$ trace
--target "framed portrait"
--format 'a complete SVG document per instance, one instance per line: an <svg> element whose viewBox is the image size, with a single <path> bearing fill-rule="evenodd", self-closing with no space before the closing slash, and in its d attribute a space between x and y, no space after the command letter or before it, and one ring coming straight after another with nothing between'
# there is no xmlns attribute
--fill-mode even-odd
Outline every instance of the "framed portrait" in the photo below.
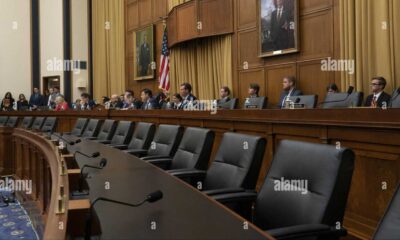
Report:
<svg viewBox="0 0 400 240"><path fill-rule="evenodd" d="M134 48L134 80L138 80L153 79L154 77L155 66L154 57L154 29L153 24L145 27L134 32L133 40Z"/></svg>
<svg viewBox="0 0 400 240"><path fill-rule="evenodd" d="M266 57L298 52L299 50L299 33L298 29L299 15L299 0L258 0L259 19L258 23L259 31L259 57Z"/></svg>

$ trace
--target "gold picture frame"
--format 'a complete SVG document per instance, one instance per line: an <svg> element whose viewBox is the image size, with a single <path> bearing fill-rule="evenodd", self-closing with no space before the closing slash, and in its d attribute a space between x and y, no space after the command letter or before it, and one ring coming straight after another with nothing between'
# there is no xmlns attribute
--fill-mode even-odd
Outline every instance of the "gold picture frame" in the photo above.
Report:
<svg viewBox="0 0 400 240"><path fill-rule="evenodd" d="M155 60L154 62L155 57L154 37L154 25L151 24L143 28L136 30L133 34L134 59L134 80L139 80L154 79L155 75Z"/></svg>

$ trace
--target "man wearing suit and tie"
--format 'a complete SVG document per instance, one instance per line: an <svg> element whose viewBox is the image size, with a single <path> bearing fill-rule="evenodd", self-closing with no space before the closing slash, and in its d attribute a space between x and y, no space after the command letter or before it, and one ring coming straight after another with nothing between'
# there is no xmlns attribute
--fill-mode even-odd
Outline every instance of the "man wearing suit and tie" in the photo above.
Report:
<svg viewBox="0 0 400 240"><path fill-rule="evenodd" d="M390 95L383 91L384 90L386 86L386 82L385 78L381 77L374 77L371 82L371 84L372 94L367 97L365 104L366 107L376 108L378 107L389 106L389 103L391 99Z"/></svg>
<svg viewBox="0 0 400 240"><path fill-rule="evenodd" d="M159 108L157 103L153 97L152 95L152 91L149 89L146 88L141 91L141 98L143 103L141 107L142 110L150 110L157 109Z"/></svg>
<svg viewBox="0 0 400 240"><path fill-rule="evenodd" d="M283 83L283 91L281 94L280 99L278 103L278 107L280 108L284 108L286 99L293 96L300 96L304 94L298 89L296 89L296 78L293 76L287 76L289 77L284 77L283 80L282 85Z"/></svg>
<svg viewBox="0 0 400 240"><path fill-rule="evenodd" d="M181 96L183 101L182 102L182 109L184 109L190 103L192 103L194 106L197 99L191 92L192 92L192 88L191 84L187 83L182 83L180 87L180 96Z"/></svg>
<svg viewBox="0 0 400 240"><path fill-rule="evenodd" d="M39 89L36 87L34 88L33 89L33 93L30 98L29 103L32 108L33 109L37 109L38 107L43 105L43 97L40 93Z"/></svg>
<svg viewBox="0 0 400 240"><path fill-rule="evenodd" d="M219 105L229 102L231 100L229 96L230 96L231 91L230 91L229 87L225 86L220 89L220 98L217 102L218 106Z"/></svg>
<svg viewBox="0 0 400 240"><path fill-rule="evenodd" d="M271 22L270 31L272 41L274 45L274 50L283 50L294 47L295 46L289 46L289 40L290 18L291 18L290 13L285 7L284 4L284 0L276 0L276 10L272 12L271 18Z"/></svg>

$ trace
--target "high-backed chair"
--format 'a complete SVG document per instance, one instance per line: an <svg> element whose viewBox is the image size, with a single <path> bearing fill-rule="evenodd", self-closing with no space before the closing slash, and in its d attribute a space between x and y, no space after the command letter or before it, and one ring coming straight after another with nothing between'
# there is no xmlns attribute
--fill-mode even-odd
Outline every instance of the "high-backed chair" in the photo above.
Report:
<svg viewBox="0 0 400 240"><path fill-rule="evenodd" d="M11 127L13 128L17 126L18 122L18 117L9 117L9 118L6 124L7 127Z"/></svg>
<svg viewBox="0 0 400 240"><path fill-rule="evenodd" d="M111 140L113 136L117 126L117 122L114 120L106 119L108 120L105 120L101 127L101 128L97 137L85 137L85 139L93 140L97 140L101 141L106 140Z"/></svg>
<svg viewBox="0 0 400 240"><path fill-rule="evenodd" d="M31 129L34 130L38 131L41 130L46 118L44 117L36 117L34 121L33 122Z"/></svg>
<svg viewBox="0 0 400 240"><path fill-rule="evenodd" d="M316 108L318 99L318 95L303 95L301 96L295 96L289 97L289 100L292 101L297 104L304 105L304 108Z"/></svg>
<svg viewBox="0 0 400 240"><path fill-rule="evenodd" d="M69 135L73 135L79 137L82 135L90 119L82 118L77 119L77 120L73 129L71 132L63 133Z"/></svg>
<svg viewBox="0 0 400 240"><path fill-rule="evenodd" d="M342 108L355 107L359 107L362 105L363 97L364 96L363 92L353 92L353 93L349 95L346 93L335 93L327 94L324 101L321 106L321 108Z"/></svg>
<svg viewBox="0 0 400 240"><path fill-rule="evenodd" d="M352 150L345 148L338 149L332 145L309 143L287 140L281 140L260 192L248 191L215 195L212 197L222 203L227 204L236 202L247 203L249 207L248 212L250 212L251 204L255 200L255 205L253 218L256 225L278 239L302 239L309 236L318 236L322 239L335 239L346 234L346 230L338 227L343 225L343 218L351 183L354 166L354 154Z"/></svg>
<svg viewBox="0 0 400 240"><path fill-rule="evenodd" d="M395 92L393 92L391 100L390 105L392 108L400 108L400 88L397 89L393 91Z"/></svg>
<svg viewBox="0 0 400 240"><path fill-rule="evenodd" d="M130 142L128 145L124 144L116 145L111 145L111 146L122 150L131 149L148 149L150 146L151 142L153 139L156 128L155 124L153 123L140 122L135 125L137 126L136 127L134 133Z"/></svg>
<svg viewBox="0 0 400 240"><path fill-rule="evenodd" d="M57 118L55 117L47 117L43 124L42 129L41 127L41 131L45 132L52 133L54 132L56 128Z"/></svg>
<svg viewBox="0 0 400 240"><path fill-rule="evenodd" d="M8 120L8 117L6 116L0 116L0 126L5 126Z"/></svg>
<svg viewBox="0 0 400 240"><path fill-rule="evenodd" d="M148 162L156 165L165 170L170 169L196 169L203 170L207 169L208 163L212 149L215 133L208 129L192 127L188 127L185 131L180 144L173 158L165 158L148 160Z"/></svg>
<svg viewBox="0 0 400 240"><path fill-rule="evenodd" d="M218 108L221 109L232 110L237 108L238 102L238 98L233 98L229 101L221 104L218 104Z"/></svg>
<svg viewBox="0 0 400 240"><path fill-rule="evenodd" d="M246 109L266 109L268 104L268 98L266 97L256 97L254 98L246 98L245 101L243 108Z"/></svg>
<svg viewBox="0 0 400 240"><path fill-rule="evenodd" d="M178 125L170 125L160 124L158 127L153 140L150 145L150 147L148 150L144 149L135 149L125 150L125 152L141 157L147 156L147 161L151 158L168 158L172 157L175 153L182 137L183 128Z"/></svg>
<svg viewBox="0 0 400 240"><path fill-rule="evenodd" d="M168 172L173 175L182 179L194 185L198 185L198 182L203 182L202 189L206 193L210 195L230 190L241 191L245 189L254 189L257 181L261 165L265 150L266 141L263 137L227 132L223 136L220 146L214 160L211 165L208 171L194 170L172 170Z"/></svg>
<svg viewBox="0 0 400 240"><path fill-rule="evenodd" d="M33 117L24 117L22 122L21 124L21 128L28 129L30 129L32 126L34 119Z"/></svg>
<svg viewBox="0 0 400 240"><path fill-rule="evenodd" d="M105 144L115 145L124 144L128 144L132 136L132 135L134 128L135 123L130 121L120 121L111 140L95 140L98 142Z"/></svg>
<svg viewBox="0 0 400 240"><path fill-rule="evenodd" d="M376 232L374 235L373 239L378 240L391 239L395 240L396 239L400 239L400 185L399 185L393 196L393 197L382 219L379 224Z"/></svg>
<svg viewBox="0 0 400 240"><path fill-rule="evenodd" d="M83 138L95 138L98 134L101 127L101 125L102 121L98 119L90 119L84 131L81 136Z"/></svg>

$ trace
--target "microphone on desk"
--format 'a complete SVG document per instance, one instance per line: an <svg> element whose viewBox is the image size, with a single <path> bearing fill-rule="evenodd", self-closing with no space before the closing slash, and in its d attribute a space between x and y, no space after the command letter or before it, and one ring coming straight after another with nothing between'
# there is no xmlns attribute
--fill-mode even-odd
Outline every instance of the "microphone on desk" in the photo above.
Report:
<svg viewBox="0 0 400 240"><path fill-rule="evenodd" d="M354 91L354 87L353 86L349 86L348 90L347 91L347 96L345 98L340 100L326 101L319 103L319 105L326 104L326 103L330 103L343 102L347 100L353 92Z"/></svg>
<svg viewBox="0 0 400 240"><path fill-rule="evenodd" d="M392 108L392 103L399 97L400 93L400 88L396 89L396 93L395 91L396 94L393 98L392 96L390 103L391 101L390 105Z"/></svg>
<svg viewBox="0 0 400 240"><path fill-rule="evenodd" d="M78 192L75 192L71 195L75 196L79 196L88 195L88 193L87 191L83 191L83 183L85 179L84 174L84 169L87 168L98 169L100 170L104 168L107 164L107 159L103 158L102 158L97 166L86 164L81 168L79 181Z"/></svg>
<svg viewBox="0 0 400 240"><path fill-rule="evenodd" d="M78 154L84 156L88 158L96 158L100 156L100 153L99 152L95 152L90 155L88 155L80 151L75 151L74 155L74 159L76 159L76 155Z"/></svg>
<svg viewBox="0 0 400 240"><path fill-rule="evenodd" d="M294 102L296 104L297 104L302 100L298 97L297 97Z"/></svg>
<svg viewBox="0 0 400 240"><path fill-rule="evenodd" d="M52 134L55 135L58 139L57 138L58 142L60 140L64 140L62 141L66 142L66 144L71 146L77 144L81 142L81 139L78 139L74 141L71 141L66 139L61 135L54 133Z"/></svg>
<svg viewBox="0 0 400 240"><path fill-rule="evenodd" d="M134 204L120 201L107 198L101 197L96 198L91 204L90 206L89 213L86 224L85 239L85 240L89 240L91 237L92 214L93 207L94 207L96 203L100 201L104 201L113 203L126 206L134 207L138 207L142 205L147 202L152 203L158 201L163 198L163 193L160 189L156 191L151 193L147 195L145 199L141 202Z"/></svg>

